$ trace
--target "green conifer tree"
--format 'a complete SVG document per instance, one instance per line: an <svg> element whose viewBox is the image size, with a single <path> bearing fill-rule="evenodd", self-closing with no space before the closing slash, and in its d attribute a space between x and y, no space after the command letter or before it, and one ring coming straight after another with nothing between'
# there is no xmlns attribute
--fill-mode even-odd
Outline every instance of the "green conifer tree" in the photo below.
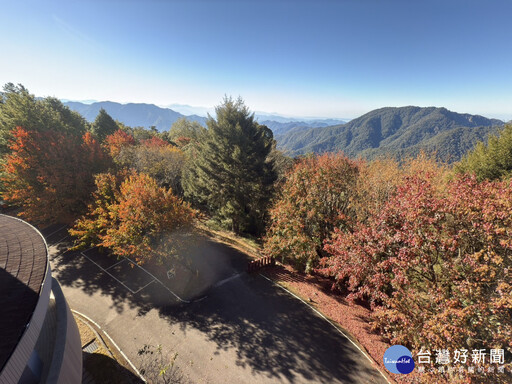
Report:
<svg viewBox="0 0 512 384"><path fill-rule="evenodd" d="M272 162L268 158L274 142L272 132L268 127L258 124L241 98L234 100L225 96L222 104L216 108L216 119L209 116L207 123L208 129L202 138L196 155L184 175L183 185L186 197L206 208L208 212L224 224L229 225L235 233L247 232L258 233L263 229L263 223L270 195L270 190L276 177Z"/></svg>
<svg viewBox="0 0 512 384"><path fill-rule="evenodd" d="M110 115L102 108L101 108L92 126L92 132L97 138L102 143L106 137L116 132L119 127Z"/></svg>

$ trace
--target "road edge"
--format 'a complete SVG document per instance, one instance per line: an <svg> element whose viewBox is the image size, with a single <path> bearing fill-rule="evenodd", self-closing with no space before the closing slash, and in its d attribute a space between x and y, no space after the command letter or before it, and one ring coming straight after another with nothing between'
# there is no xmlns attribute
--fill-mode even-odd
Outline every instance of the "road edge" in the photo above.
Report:
<svg viewBox="0 0 512 384"><path fill-rule="evenodd" d="M118 351L127 362L137 375L143 382L147 383L147 381L140 372L126 355L105 330L96 322L86 315L78 311L71 309L73 313L83 318L87 321L91 323L103 334L107 337L109 341Z"/></svg>
<svg viewBox="0 0 512 384"><path fill-rule="evenodd" d="M257 274L270 282L274 285L284 290L290 295L295 298L299 300L327 322L360 351L370 362L386 381L389 384L393 384L393 382L384 374L375 360L361 347L356 343L336 324L327 317L321 312L317 309L308 303L298 295L290 291L289 289L278 283L261 273Z"/></svg>

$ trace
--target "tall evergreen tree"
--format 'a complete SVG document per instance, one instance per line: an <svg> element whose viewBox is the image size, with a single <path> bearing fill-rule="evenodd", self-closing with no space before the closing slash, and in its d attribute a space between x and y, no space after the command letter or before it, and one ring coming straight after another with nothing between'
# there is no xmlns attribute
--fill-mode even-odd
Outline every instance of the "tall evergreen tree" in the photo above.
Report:
<svg viewBox="0 0 512 384"><path fill-rule="evenodd" d="M268 127L258 124L240 97L236 100L226 97L216 109L216 119L209 116L207 123L208 130L202 138L197 155L192 161L184 176L183 185L186 197L204 206L215 217L228 226L236 233L246 232L257 233L263 229L263 222L270 195L270 189L276 177L274 172L272 160L267 159L274 143L272 131Z"/></svg>
<svg viewBox="0 0 512 384"><path fill-rule="evenodd" d="M92 132L97 138L102 143L107 136L112 134L117 131L119 127L113 119L105 110L106 109L101 108L95 120L92 125Z"/></svg>

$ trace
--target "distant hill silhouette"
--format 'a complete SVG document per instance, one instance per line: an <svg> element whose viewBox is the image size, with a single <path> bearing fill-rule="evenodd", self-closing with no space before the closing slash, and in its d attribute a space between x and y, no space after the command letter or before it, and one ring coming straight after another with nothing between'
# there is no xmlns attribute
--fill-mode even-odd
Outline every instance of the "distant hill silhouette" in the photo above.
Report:
<svg viewBox="0 0 512 384"><path fill-rule="evenodd" d="M342 151L350 157L362 156L368 158L372 158L384 154L390 154L398 156L413 155L423 150L427 152L435 151L440 159L448 161L456 161L479 140L484 140L489 134L498 131L504 123L500 120L487 118L477 115L461 114L450 111L445 108L408 106L399 108L389 107L374 110L345 124L324 127L310 128L297 127L282 134L277 134L278 147L293 155L300 155L312 152L317 153Z"/></svg>
<svg viewBox="0 0 512 384"><path fill-rule="evenodd" d="M81 114L84 118L90 122L94 121L101 107L113 118L129 126L135 127L139 126L147 128L154 126L160 131L168 130L174 122L180 118L185 117L190 120L205 124L206 118L197 115L185 116L171 109L166 108L162 108L152 104L134 103L123 104L107 101L88 104L77 102L68 101L63 103L73 110Z"/></svg>
<svg viewBox="0 0 512 384"><path fill-rule="evenodd" d="M168 130L177 119L184 117L190 120L198 122L204 126L206 125L206 117L197 115L184 115L169 108L164 108L151 104L134 103L122 104L108 101L98 102L94 102L90 104L72 101L63 101L63 103L71 109L79 113L90 122L94 120L102 107L113 118L131 127L141 126L147 128L154 126L160 131ZM317 127L326 127L330 125L339 124L345 121L337 119L319 119L303 121L286 118L276 115L263 115L255 114L256 120L272 129L275 134L282 134L296 127L304 127L308 128ZM277 120L270 120L273 118Z"/></svg>

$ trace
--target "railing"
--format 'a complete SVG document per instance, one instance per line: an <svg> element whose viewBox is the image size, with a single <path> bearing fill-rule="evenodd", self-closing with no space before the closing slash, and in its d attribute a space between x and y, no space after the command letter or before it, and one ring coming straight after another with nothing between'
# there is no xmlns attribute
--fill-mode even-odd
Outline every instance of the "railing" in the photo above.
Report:
<svg viewBox="0 0 512 384"><path fill-rule="evenodd" d="M271 256L265 256L255 260L251 261L248 263L247 272L250 273L254 272L266 266L273 265L271 266L275 265L275 260L276 259Z"/></svg>

